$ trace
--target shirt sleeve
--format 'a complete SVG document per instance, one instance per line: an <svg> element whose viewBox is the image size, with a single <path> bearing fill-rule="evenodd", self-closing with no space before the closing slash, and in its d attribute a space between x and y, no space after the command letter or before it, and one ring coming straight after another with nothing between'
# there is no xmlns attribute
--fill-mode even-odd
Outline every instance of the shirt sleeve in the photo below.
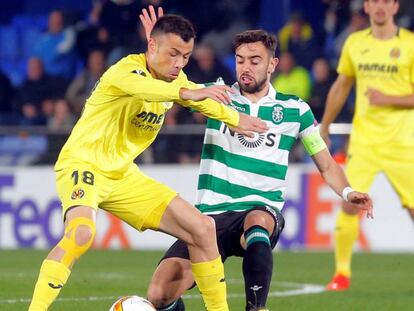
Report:
<svg viewBox="0 0 414 311"><path fill-rule="evenodd" d="M176 102L183 106L197 111L209 118L219 120L223 122L232 127L238 126L239 122L239 113L228 106L217 102L211 99L206 99L202 101L189 101L179 100ZM192 82L187 80L188 81L182 82L184 87L191 89L197 89L203 86L201 86Z"/></svg>
<svg viewBox="0 0 414 311"><path fill-rule="evenodd" d="M350 77L354 77L355 73L353 63L351 57L351 53L350 48L352 39L352 35L346 39L346 40L342 49L342 50L337 69L337 73L342 74Z"/></svg>
<svg viewBox="0 0 414 311"><path fill-rule="evenodd" d="M299 136L308 154L311 156L327 148L327 147L323 139L321 138L317 124L317 122L310 108L306 103L302 102L303 105L306 105L304 110L300 117L300 125Z"/></svg>
<svg viewBox="0 0 414 311"><path fill-rule="evenodd" d="M180 85L172 82L167 82L153 78L146 70L137 69L136 64L131 66L130 64L120 62L113 66L106 72L102 78L102 82L106 82L119 89L126 94L144 100L152 102L177 101L179 98Z"/></svg>

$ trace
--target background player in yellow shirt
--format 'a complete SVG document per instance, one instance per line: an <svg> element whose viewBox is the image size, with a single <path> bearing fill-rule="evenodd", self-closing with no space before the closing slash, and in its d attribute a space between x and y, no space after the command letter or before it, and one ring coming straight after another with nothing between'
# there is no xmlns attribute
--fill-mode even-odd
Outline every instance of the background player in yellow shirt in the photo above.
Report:
<svg viewBox="0 0 414 311"><path fill-rule="evenodd" d="M165 114L172 106L173 101L199 111L208 117L220 120L242 133L254 134L248 131L265 132L267 125L259 119L240 114L220 103L230 103L227 86L214 86L200 89L188 80L182 69L187 63L193 49L195 33L189 20L173 15L167 15L158 20L151 33L147 53L127 56L105 72L87 101L83 113L62 150L55 166L58 193L62 202L65 230L63 238L49 254L42 265L29 310L35 311L48 309L69 277L73 265L90 247L94 239L96 214L98 207L110 212L138 230L152 229L166 232L187 242L192 263L192 269L208 310L228 310L223 266L220 259L216 243L214 222L178 196L176 192L164 185L144 175L132 161L151 144L161 128Z"/></svg>
<svg viewBox="0 0 414 311"><path fill-rule="evenodd" d="M381 172L385 174L400 198L403 205L414 220L414 136L414 35L407 30L398 27L393 20L399 8L398 0L365 0L364 8L370 19L371 28L351 34L344 45L337 70L339 75L329 92L320 130L323 137L328 140L328 128L342 108L355 80L356 84L356 102L347 160L346 173L351 185L360 191L367 192L377 174ZM350 287L352 248L358 237L359 227L358 211L350 203L344 203L337 217L335 233L335 250L336 272L334 277L327 287L328 290L344 290Z"/></svg>

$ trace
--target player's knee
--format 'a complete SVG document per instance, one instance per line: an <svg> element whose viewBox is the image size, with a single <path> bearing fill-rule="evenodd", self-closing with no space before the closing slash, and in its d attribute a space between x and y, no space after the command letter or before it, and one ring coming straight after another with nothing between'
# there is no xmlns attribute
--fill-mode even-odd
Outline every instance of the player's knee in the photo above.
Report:
<svg viewBox="0 0 414 311"><path fill-rule="evenodd" d="M244 222L244 227L245 231L254 226L259 226L266 229L270 234L273 231L275 223L273 217L268 214L269 213L262 211L256 210L247 214L247 215Z"/></svg>
<svg viewBox="0 0 414 311"><path fill-rule="evenodd" d="M76 227L75 236L75 244L81 247L87 246L85 247L89 248L93 241L95 230L92 228L86 225L80 225L77 229Z"/></svg>
<svg viewBox="0 0 414 311"><path fill-rule="evenodd" d="M88 218L83 217L79 217L71 220L65 230L65 234L64 236L57 246L64 251L64 254L60 261L67 266L71 266L75 260L76 260L81 256L89 249L93 242L96 230L94 222Z"/></svg>
<svg viewBox="0 0 414 311"><path fill-rule="evenodd" d="M147 299L157 308L161 308L169 304L172 299L172 297L168 297L168 292L167 292L162 284L151 282L147 292Z"/></svg>
<svg viewBox="0 0 414 311"><path fill-rule="evenodd" d="M211 239L215 239L216 234L215 223L214 219L208 216L202 215L200 220L198 224L197 225L193 227L192 236L193 243L199 246L210 243Z"/></svg>

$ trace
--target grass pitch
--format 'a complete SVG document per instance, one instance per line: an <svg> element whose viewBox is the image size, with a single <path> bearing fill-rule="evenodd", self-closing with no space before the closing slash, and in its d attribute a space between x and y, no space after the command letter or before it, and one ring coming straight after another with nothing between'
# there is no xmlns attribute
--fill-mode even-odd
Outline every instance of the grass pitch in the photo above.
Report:
<svg viewBox="0 0 414 311"><path fill-rule="evenodd" d="M275 268L268 305L270 310L391 310L414 310L414 254L355 254L353 264L353 282L349 291L336 293L323 291L323 287L329 280L333 271L333 253L307 252L282 252L275 255ZM80 262L76 265L67 285L63 289L59 298L49 310L54 311L74 310L79 311L106 311L119 296L136 294L144 297L149 280L162 253L158 252L116 251L103 251L93 250L84 256ZM25 250L7 251L1 250L0 255L0 310L27 310L40 265L47 252L41 251ZM230 309L234 311L244 311L244 288L241 270L241 258L230 258L225 265ZM190 311L200 311L204 310L201 298L196 288L185 296L186 309Z"/></svg>

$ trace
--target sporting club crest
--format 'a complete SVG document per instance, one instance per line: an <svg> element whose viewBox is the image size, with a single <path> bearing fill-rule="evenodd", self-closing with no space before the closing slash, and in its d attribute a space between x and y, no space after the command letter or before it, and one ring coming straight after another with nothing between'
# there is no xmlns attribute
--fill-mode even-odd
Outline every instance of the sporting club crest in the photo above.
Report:
<svg viewBox="0 0 414 311"><path fill-rule="evenodd" d="M278 104L278 105L273 106L272 116L272 120L275 124L279 124L283 121L284 117L284 108L283 106Z"/></svg>

